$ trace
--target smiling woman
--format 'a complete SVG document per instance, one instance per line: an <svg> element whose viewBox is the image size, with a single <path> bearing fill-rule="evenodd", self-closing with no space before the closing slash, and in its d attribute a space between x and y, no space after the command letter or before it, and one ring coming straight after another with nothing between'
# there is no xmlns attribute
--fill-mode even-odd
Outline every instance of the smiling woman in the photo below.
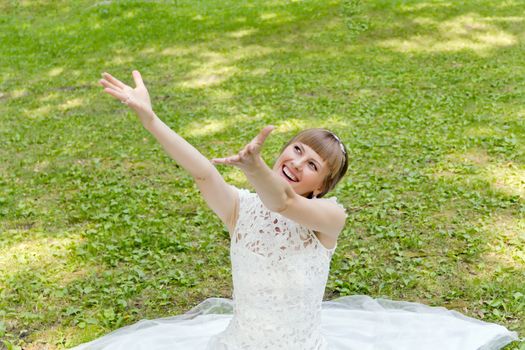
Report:
<svg viewBox="0 0 525 350"><path fill-rule="evenodd" d="M239 166L255 189L255 193L227 184L214 166L196 149L158 119L151 109L148 93L137 71L133 73L138 87L134 90L110 75L101 83L109 93L135 110L146 127L163 145L167 152L193 176L206 202L230 230L230 254L234 287L232 300L224 298L208 298L183 315L151 320L142 320L75 348L89 350L105 349L148 350L160 349L227 350L243 349L306 350L390 349L401 350L460 350L496 349L516 338L516 334L499 325L482 322L443 308L434 308L420 304L372 298L367 296L350 296L322 302L328 277L331 259L337 246L337 238L342 230L347 216L345 208L333 197L321 198L336 186L347 170L348 159L345 146L335 134L325 129L309 129L302 131L286 144L271 170L261 157L262 146L274 127L267 126L237 154L229 157L212 159L212 163ZM333 239L334 247L326 247L315 232Z"/></svg>
<svg viewBox="0 0 525 350"><path fill-rule="evenodd" d="M332 190L343 177L348 168L348 158L346 148L337 136L332 132L326 129L318 128L304 130L295 136L283 146L280 156L275 163L273 169L277 172L283 173L287 179L286 172L290 175L294 177L296 181L290 181L297 184L293 186L295 192L307 198L321 198L328 192ZM313 187L315 190L309 190Z"/></svg>

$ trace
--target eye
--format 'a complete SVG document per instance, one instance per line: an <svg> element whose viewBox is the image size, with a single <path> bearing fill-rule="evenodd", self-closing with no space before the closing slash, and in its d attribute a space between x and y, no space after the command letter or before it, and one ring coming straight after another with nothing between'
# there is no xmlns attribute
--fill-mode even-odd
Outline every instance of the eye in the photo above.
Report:
<svg viewBox="0 0 525 350"><path fill-rule="evenodd" d="M317 170L317 168L315 164L316 163L311 162L309 163L313 166L314 170L318 171Z"/></svg>
<svg viewBox="0 0 525 350"><path fill-rule="evenodd" d="M300 149L296 144L294 147L295 149L300 151Z"/></svg>

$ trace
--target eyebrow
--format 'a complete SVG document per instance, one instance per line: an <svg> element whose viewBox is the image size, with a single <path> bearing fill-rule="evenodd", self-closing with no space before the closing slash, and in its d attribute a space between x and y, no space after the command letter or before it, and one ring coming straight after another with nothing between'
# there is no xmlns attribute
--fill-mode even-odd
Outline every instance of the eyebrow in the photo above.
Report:
<svg viewBox="0 0 525 350"><path fill-rule="evenodd" d="M303 145L299 143L296 144L301 148L301 149L304 155L305 151ZM312 160L316 162L320 170L322 167L322 166L316 159L312 158Z"/></svg>

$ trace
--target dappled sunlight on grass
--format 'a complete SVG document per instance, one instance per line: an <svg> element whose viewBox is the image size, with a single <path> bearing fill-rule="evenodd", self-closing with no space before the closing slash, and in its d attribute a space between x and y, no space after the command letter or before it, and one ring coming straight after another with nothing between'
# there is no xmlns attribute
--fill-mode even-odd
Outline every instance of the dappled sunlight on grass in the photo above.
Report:
<svg viewBox="0 0 525 350"><path fill-rule="evenodd" d="M472 149L468 151L463 153L458 157L455 159L460 159L465 162L469 162L475 164L479 166L485 166L489 163L490 159L490 157L486 151L487 150L479 149Z"/></svg>
<svg viewBox="0 0 525 350"><path fill-rule="evenodd" d="M125 18L134 18L136 16L136 12L134 11L127 11L124 15Z"/></svg>
<svg viewBox="0 0 525 350"><path fill-rule="evenodd" d="M525 22L525 17L511 16L495 16L493 17L485 18L484 20L487 22L509 22L514 23Z"/></svg>
<svg viewBox="0 0 525 350"><path fill-rule="evenodd" d="M453 3L447 2L442 2L444 1L440 2L431 2L433 3L426 2L410 4L404 4L400 5L400 10L411 12L417 10L422 10L437 9L447 7L451 7Z"/></svg>
<svg viewBox="0 0 525 350"><path fill-rule="evenodd" d="M105 63L106 66L110 66L114 65L119 66L117 65L127 64L132 62L135 60L133 55L124 56L118 55L116 55L106 62Z"/></svg>
<svg viewBox="0 0 525 350"><path fill-rule="evenodd" d="M260 16L261 19L263 20L267 20L272 19L277 17L279 16L275 13L262 13Z"/></svg>
<svg viewBox="0 0 525 350"><path fill-rule="evenodd" d="M213 85L216 85L222 82L239 70L232 65L232 60L226 56L220 53L209 51L199 53L200 56L206 59L206 62L202 63L198 68L193 70L186 75L186 81L179 83L180 86L188 88L200 88Z"/></svg>
<svg viewBox="0 0 525 350"><path fill-rule="evenodd" d="M296 19L293 15L289 14L279 13L269 12L271 13L263 13L259 16L260 20L274 24L282 24L292 22Z"/></svg>
<svg viewBox="0 0 525 350"><path fill-rule="evenodd" d="M206 87L220 84L231 76L239 70L234 67L223 67L215 66L209 65L205 68L195 70L187 76L188 80L180 84L180 86L188 88L202 88Z"/></svg>
<svg viewBox="0 0 525 350"><path fill-rule="evenodd" d="M479 54L484 54L486 50L513 45L518 42L517 37L502 30L490 23L487 19L474 13L463 15L446 21L440 22L428 17L417 18L413 22L423 25L436 28L436 34L417 34L405 39L389 39L379 42L380 46L402 52L410 51L419 52L447 52L465 50L471 50Z"/></svg>
<svg viewBox="0 0 525 350"><path fill-rule="evenodd" d="M255 45L250 45L244 46L240 48L237 48L227 55L227 59L235 61L252 58L263 56L273 53L275 49L270 47L266 47L261 45L253 44ZM207 57L212 59L218 57L212 52L208 53L204 53L204 57Z"/></svg>
<svg viewBox="0 0 525 350"><path fill-rule="evenodd" d="M62 97L62 95L55 92L53 92L42 96L37 99L41 102L47 102L55 100Z"/></svg>
<svg viewBox="0 0 525 350"><path fill-rule="evenodd" d="M16 89L10 92L10 97L13 98L18 98L26 96L29 93L27 89L23 88L21 89Z"/></svg>
<svg viewBox="0 0 525 350"><path fill-rule="evenodd" d="M482 228L487 232L490 238L487 243L488 252L483 255L483 259L492 266L505 266L520 269L525 268L525 218L519 218L511 213L502 212L497 214L490 218L488 223Z"/></svg>
<svg viewBox="0 0 525 350"><path fill-rule="evenodd" d="M48 117L49 114L55 107L49 104L45 104L35 109L24 109L23 111L24 115L28 118L35 119L40 119Z"/></svg>
<svg viewBox="0 0 525 350"><path fill-rule="evenodd" d="M192 16L192 20L197 21L203 21L205 19L202 15L198 14L200 15L197 15L193 17Z"/></svg>
<svg viewBox="0 0 525 350"><path fill-rule="evenodd" d="M525 169L521 166L511 161L501 163L497 163L490 158L486 151L478 149L473 149L466 152L448 154L442 163L436 165L432 171L436 178L443 177L458 180L465 179L465 176L489 183L493 189L504 193L510 196L518 196L525 200Z"/></svg>
<svg viewBox="0 0 525 350"><path fill-rule="evenodd" d="M519 166L509 161L508 163L489 167L486 171L489 180L491 181L493 188L497 189L511 196L518 196L525 200L525 168Z"/></svg>
<svg viewBox="0 0 525 350"><path fill-rule="evenodd" d="M208 135L222 132L225 128L227 123L221 120L200 120L197 122L193 122L189 124L186 128L185 135L190 136L204 136Z"/></svg>
<svg viewBox="0 0 525 350"><path fill-rule="evenodd" d="M258 30L254 28L248 28L246 29L242 29L226 34L230 37L239 39L253 34L257 32Z"/></svg>
<svg viewBox="0 0 525 350"><path fill-rule="evenodd" d="M270 72L270 70L266 68L257 68L253 70L244 73L252 76L263 76L269 72Z"/></svg>
<svg viewBox="0 0 525 350"><path fill-rule="evenodd" d="M83 98L78 98L78 97L69 100L62 104L58 106L58 108L64 111L69 109L78 107L84 105L85 101L85 99Z"/></svg>
<svg viewBox="0 0 525 350"><path fill-rule="evenodd" d="M318 123L323 125L322 127L326 128L333 131L338 130L342 131L346 128L348 128L348 123L345 119L344 116L330 116L321 121L323 122L322 123Z"/></svg>
<svg viewBox="0 0 525 350"><path fill-rule="evenodd" d="M200 49L197 45L193 45L188 47L182 46L173 46L162 49L160 52L161 55L178 57L186 55L198 53ZM156 48L147 48L142 51L142 53L147 53L154 54L160 49Z"/></svg>
<svg viewBox="0 0 525 350"><path fill-rule="evenodd" d="M212 101L217 102L225 102L233 99L235 96L233 93L227 90L217 88L215 89L210 90L212 91L208 91L208 96Z"/></svg>
<svg viewBox="0 0 525 350"><path fill-rule="evenodd" d="M464 131L465 136L472 136L479 137L494 136L502 133L487 125L475 125L469 127L465 129L465 133Z"/></svg>
<svg viewBox="0 0 525 350"><path fill-rule="evenodd" d="M48 274L47 278L59 280L61 278L54 273L63 268L63 264L68 261L69 250L70 246L81 239L80 234L70 234L65 237L43 237L40 233L38 238L34 238L36 233L31 233L32 239L28 239L4 248L0 253L0 275L6 280L22 271L28 271L45 270Z"/></svg>
<svg viewBox="0 0 525 350"><path fill-rule="evenodd" d="M479 174L480 171L488 166L490 158L485 150L479 149L471 149L465 152L456 152L447 154L442 161L429 168L430 174L435 178L448 178L458 180L460 180L465 172L470 173L475 173Z"/></svg>
<svg viewBox="0 0 525 350"><path fill-rule="evenodd" d="M467 184L479 184L488 183L488 188L513 197L518 196L523 199L525 198L525 169L511 162L499 163L492 159L484 149L472 149L466 152L449 154L445 157L443 163L434 169L434 177L442 178ZM479 218L483 223L479 231L486 242L487 251L482 254L484 262L493 267L502 266L519 269L525 268L525 220L509 210L498 210L492 212L491 216ZM457 215L457 208L465 208L465 204L450 205L443 211L432 216L436 219L443 218L445 223L454 221Z"/></svg>
<svg viewBox="0 0 525 350"><path fill-rule="evenodd" d="M55 67L48 71L48 76L53 77L55 77L61 74L64 70L64 68L62 67Z"/></svg>
<svg viewBox="0 0 525 350"><path fill-rule="evenodd" d="M223 120L209 119L208 120L200 119L196 121L188 123L182 131L183 134L186 135L202 137L221 134L226 131L238 129L241 124L246 121L246 115L235 112L230 116L226 119ZM266 115L262 113L256 115L251 117L254 120L260 120L265 119ZM250 142L247 138L246 142ZM255 137L255 133L253 136Z"/></svg>
<svg viewBox="0 0 525 350"><path fill-rule="evenodd" d="M336 16L337 17L324 18L314 23L308 28L310 30L298 31L291 31L278 38L279 42L285 43L288 48L297 47L304 50L303 54L306 56L316 57L315 56L326 59L329 57L346 57L347 52L355 48L350 42L343 46L335 46L319 45L320 38L323 34L334 39L336 38L327 33L336 33L345 26L344 20ZM309 51L308 48L316 48L316 50Z"/></svg>
<svg viewBox="0 0 525 350"><path fill-rule="evenodd" d="M136 53L129 50L130 49L116 48L110 56L105 59L103 65L101 69L107 69L103 67L108 67L124 65L129 65L129 63L134 62L136 57ZM157 49L151 47L147 48L141 50L141 53L157 54ZM90 58L86 61L95 63L99 66L99 63L96 58Z"/></svg>
<svg viewBox="0 0 525 350"><path fill-rule="evenodd" d="M50 163L48 160L42 160L44 161L40 161L36 162L34 166L33 167L33 171L36 172L42 172L42 171L47 169Z"/></svg>
<svg viewBox="0 0 525 350"><path fill-rule="evenodd" d="M186 88L201 88L220 84L231 76L240 71L235 65L237 61L269 54L275 49L265 47L258 45L249 45L239 49L235 49L225 54L205 49L200 50L198 55L205 60L199 67L189 72L186 76L185 80L177 85Z"/></svg>
<svg viewBox="0 0 525 350"><path fill-rule="evenodd" d="M288 119L280 121L276 123L275 124L276 128L275 132L284 133L292 132L296 130L306 129L309 122L303 119L299 118L288 118Z"/></svg>
<svg viewBox="0 0 525 350"><path fill-rule="evenodd" d="M100 326L87 324L83 329L77 326L79 325L65 326L63 323L52 327L47 331L42 333L40 337L43 343L48 344L57 339L61 340L66 349L93 339L98 335L101 335L101 331ZM37 344L36 350L43 350ZM102 334L109 331L105 328L102 332ZM40 334L39 330L36 334ZM27 350L31 350L29 347Z"/></svg>

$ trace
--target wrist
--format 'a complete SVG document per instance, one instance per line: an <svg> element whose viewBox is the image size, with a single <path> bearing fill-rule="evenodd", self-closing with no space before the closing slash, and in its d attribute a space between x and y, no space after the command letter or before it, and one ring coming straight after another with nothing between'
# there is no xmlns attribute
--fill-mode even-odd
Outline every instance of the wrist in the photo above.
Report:
<svg viewBox="0 0 525 350"><path fill-rule="evenodd" d="M141 122L146 129L148 129L155 120L158 119L158 118L154 112L152 111L154 110L145 110L147 111L142 111L138 113L137 113Z"/></svg>
<svg viewBox="0 0 525 350"><path fill-rule="evenodd" d="M247 177L248 176L253 176L257 174L261 174L263 170L264 171L268 169L268 168L266 164L260 155L258 155L255 160L254 162L250 167L243 169Z"/></svg>

